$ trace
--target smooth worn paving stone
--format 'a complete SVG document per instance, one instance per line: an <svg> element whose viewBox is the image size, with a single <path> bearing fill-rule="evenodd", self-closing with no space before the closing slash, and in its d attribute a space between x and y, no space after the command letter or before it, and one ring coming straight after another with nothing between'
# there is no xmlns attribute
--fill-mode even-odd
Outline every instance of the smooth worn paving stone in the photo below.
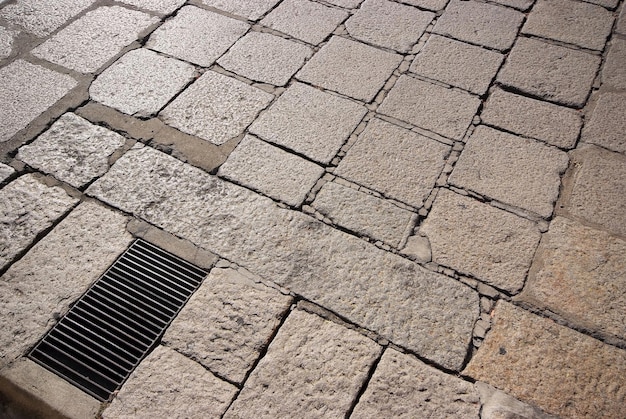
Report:
<svg viewBox="0 0 626 419"><path fill-rule="evenodd" d="M434 11L438 11L443 9L447 5L449 0L404 0L403 2L407 4Z"/></svg>
<svg viewBox="0 0 626 419"><path fill-rule="evenodd" d="M535 0L493 0L494 2L502 5L511 7L517 9L521 11L526 11L534 4Z"/></svg>
<svg viewBox="0 0 626 419"><path fill-rule="evenodd" d="M213 372L233 382L242 383L247 374L269 342L272 336L292 302L292 298L264 285L255 283L233 269L214 268L169 327L163 338L162 343L195 360Z"/></svg>
<svg viewBox="0 0 626 419"><path fill-rule="evenodd" d="M531 38L519 38L514 46L497 78L500 83L536 97L568 106L582 107L586 101L590 91L600 63L600 57L589 53L551 44Z"/></svg>
<svg viewBox="0 0 626 419"><path fill-rule="evenodd" d="M433 32L442 35L449 36L456 39L500 50L508 50L512 45L524 18L523 14L514 10L496 5L472 1L452 0L436 23Z"/></svg>
<svg viewBox="0 0 626 419"><path fill-rule="evenodd" d="M202 0L203 4L240 16L245 17L251 20L256 20L265 14L275 6L280 0Z"/></svg>
<svg viewBox="0 0 626 419"><path fill-rule="evenodd" d="M334 172L337 175L374 190L386 196L416 207L421 207L432 189L445 164L445 160L451 147L379 119L373 119L359 136L357 142L351 147Z"/></svg>
<svg viewBox="0 0 626 419"><path fill-rule="evenodd" d="M428 216L420 228L420 233L425 234L430 241L433 261L472 276L482 281L515 294L522 288L536 248L541 236L536 224L520 217L465 196L459 195L446 189L440 189Z"/></svg>
<svg viewBox="0 0 626 419"><path fill-rule="evenodd" d="M12 168L12 167L2 163L0 163L0 183L4 181L14 174L16 170Z"/></svg>
<svg viewBox="0 0 626 419"><path fill-rule="evenodd" d="M343 417L348 411L367 377L370 368L381 352L381 347L374 342L356 332L312 314L296 309L289 316L270 345L267 354L263 357L246 382L243 389L225 415L224 419L257 417L264 418L291 417Z"/></svg>
<svg viewBox="0 0 626 419"><path fill-rule="evenodd" d="M410 67L410 71L422 76L464 89L479 95L484 94L494 78L504 58L502 54L472 45L436 35L432 35L417 55Z"/></svg>
<svg viewBox="0 0 626 419"><path fill-rule="evenodd" d="M623 378L626 373L626 351L605 344L595 339L518 308L501 300L496 307L493 325L484 342L463 373L477 380L483 381L509 393L523 401L534 404L548 413L564 417L621 417L626 396L626 386Z"/></svg>
<svg viewBox="0 0 626 419"><path fill-rule="evenodd" d="M0 60L1 60L10 56L12 52L14 39L18 32L10 30L4 27L0 26Z"/></svg>
<svg viewBox="0 0 626 419"><path fill-rule="evenodd" d="M456 140L462 139L480 105L480 100L477 96L425 82L408 76L401 76L377 110L381 113L393 117Z"/></svg>
<svg viewBox="0 0 626 419"><path fill-rule="evenodd" d="M120 158L107 174L89 187L88 192L167 231L213 251L264 278L291 290L353 322L376 332L397 344L450 369L460 368L466 355L474 324L479 314L479 299L475 291L453 279L424 269L418 265L324 224L302 213L278 207L273 201L241 187L219 179L163 153L145 147L130 151Z"/></svg>
<svg viewBox="0 0 626 419"><path fill-rule="evenodd" d="M163 14L169 14L173 12L186 2L183 0L119 0L120 2L138 7L139 8L158 13Z"/></svg>
<svg viewBox="0 0 626 419"><path fill-rule="evenodd" d="M34 119L64 96L78 84L71 76L58 73L22 60L17 60L0 69L0 109L3 109L2 122L0 126L0 142L7 141L19 131L27 126Z"/></svg>
<svg viewBox="0 0 626 419"><path fill-rule="evenodd" d="M619 38L613 38L610 45L608 54L602 70L602 79L603 87L608 87L618 89L626 89L626 40Z"/></svg>
<svg viewBox="0 0 626 419"><path fill-rule="evenodd" d="M479 382L475 382L475 389L479 392L482 405L480 419L558 419L557 417L545 413L535 406L524 403L505 393L485 383Z"/></svg>
<svg viewBox="0 0 626 419"><path fill-rule="evenodd" d="M346 21L345 26L348 32L353 38L376 45L392 49L401 52L408 52L417 42L435 16L434 13L422 11L416 8L385 0L365 0L356 13Z"/></svg>
<svg viewBox="0 0 626 419"><path fill-rule="evenodd" d="M3 326L0 330L0 367L18 357L24 355L63 314L68 311L70 305L82 295L93 282L99 278L132 241L132 237L126 230L127 217L91 202L81 204L7 271L0 279L0 314L3 320ZM19 192L31 194L36 193L41 205L46 205L45 211L32 205L23 208L30 211L28 218L41 224L44 216L55 218L77 200L66 197L50 197L50 193L60 194L59 190L47 191L32 188ZM2 189L2 194L13 184ZM33 220L38 215L41 220ZM15 240L14 246L20 244Z"/></svg>
<svg viewBox="0 0 626 419"><path fill-rule="evenodd" d="M587 116L587 120L581 135L581 140L585 142L595 144L617 152L626 153L626 93L602 93L590 114Z"/></svg>
<svg viewBox="0 0 626 419"><path fill-rule="evenodd" d="M173 350L159 345L145 358L124 384L111 403L102 413L102 418L153 418L157 417L180 418L220 417L228 407L238 390L235 386L219 379L197 363Z"/></svg>
<svg viewBox="0 0 626 419"><path fill-rule="evenodd" d="M410 355L403 354L393 349L387 349L368 384L366 391L361 397L350 418L362 418L389 417L400 418L407 417L449 418L451 417L478 418L481 406L478 392L474 388L472 384L459 378L446 374L427 365Z"/></svg>
<svg viewBox="0 0 626 419"><path fill-rule="evenodd" d="M147 47L189 62L206 67L210 66L240 38L250 29L248 24L222 15L191 6L184 6L175 17L167 21L156 30L152 34L146 45Z"/></svg>
<svg viewBox="0 0 626 419"><path fill-rule="evenodd" d="M188 134L196 135L215 144L220 145L241 134L244 130L269 103L273 100L274 96L233 78L211 71L207 71L201 77L185 90L159 114L161 119L166 123Z"/></svg>
<svg viewBox="0 0 626 419"><path fill-rule="evenodd" d="M293 83L277 100L271 107L257 118L250 128L250 132L270 142L289 148L314 160L324 164L329 163L337 153L348 137L355 129L367 112L365 107L352 101L300 83Z"/></svg>
<svg viewBox="0 0 626 419"><path fill-rule="evenodd" d="M248 135L238 145L218 171L218 175L225 178L263 193L273 198L295 207L301 205L309 192L324 173L324 168L302 158Z"/></svg>
<svg viewBox="0 0 626 419"><path fill-rule="evenodd" d="M484 107L480 116L483 123L503 129L517 134L534 138L554 146L567 149L573 148L576 143L582 125L581 114L577 111L550 103L541 101L518 95L499 89L495 89L491 93Z"/></svg>
<svg viewBox="0 0 626 419"><path fill-rule="evenodd" d="M285 85L294 74L301 68L304 63L313 53L311 48L296 42L266 33L251 32L235 43L223 57L218 60L218 64L228 70L255 81L264 82L279 86Z"/></svg>
<svg viewBox="0 0 626 419"><path fill-rule="evenodd" d="M44 37L50 34L87 8L93 4L96 0L18 0L10 4L5 5L0 12L0 17L5 19L10 23L21 26L28 32L40 37Z"/></svg>

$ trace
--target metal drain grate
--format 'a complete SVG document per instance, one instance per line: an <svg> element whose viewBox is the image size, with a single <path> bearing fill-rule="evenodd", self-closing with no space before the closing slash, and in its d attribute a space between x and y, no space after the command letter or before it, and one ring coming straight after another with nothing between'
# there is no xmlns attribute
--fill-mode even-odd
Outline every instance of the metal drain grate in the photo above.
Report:
<svg viewBox="0 0 626 419"><path fill-rule="evenodd" d="M29 357L101 401L107 400L113 392L119 388L160 337L166 328L200 284L207 272L143 240L136 240L78 301L53 329L49 331L30 353Z"/></svg>

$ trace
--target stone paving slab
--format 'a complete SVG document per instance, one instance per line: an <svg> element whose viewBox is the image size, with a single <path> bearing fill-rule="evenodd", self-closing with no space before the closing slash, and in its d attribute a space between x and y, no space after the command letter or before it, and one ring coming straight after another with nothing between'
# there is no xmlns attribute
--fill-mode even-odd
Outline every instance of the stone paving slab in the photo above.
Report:
<svg viewBox="0 0 626 419"><path fill-rule="evenodd" d="M202 0L203 4L240 16L247 18L251 20L256 20L272 9L280 0Z"/></svg>
<svg viewBox="0 0 626 419"><path fill-rule="evenodd" d="M328 0L325 2L331 4L346 8L355 8L359 6L359 4L364 0Z"/></svg>
<svg viewBox="0 0 626 419"><path fill-rule="evenodd" d="M12 54L13 48L14 39L18 32L16 31L10 30L4 27L0 26L0 60L8 57Z"/></svg>
<svg viewBox="0 0 626 419"><path fill-rule="evenodd" d="M0 13L0 17L5 19L13 24L18 25L38 37L44 37L50 34L87 8L91 6L96 0L19 0L3 7Z"/></svg>
<svg viewBox="0 0 626 419"><path fill-rule="evenodd" d="M602 72L602 85L617 89L626 89L626 39L614 38L611 42L606 60Z"/></svg>
<svg viewBox="0 0 626 419"><path fill-rule="evenodd" d="M616 32L622 34L626 34L626 7L622 6L620 15L619 16L618 21L614 29L615 31Z"/></svg>
<svg viewBox="0 0 626 419"><path fill-rule="evenodd" d="M605 93L600 95L598 100L590 115L587 116L587 120L581 135L581 140L585 142L595 144L617 152L626 153L626 114L623 109L626 109L626 93Z"/></svg>
<svg viewBox="0 0 626 419"><path fill-rule="evenodd" d="M0 183L3 182L15 173L15 169L10 166L0 163Z"/></svg>
<svg viewBox="0 0 626 419"><path fill-rule="evenodd" d="M442 9L447 5L449 0L404 0L404 3L415 6L425 9L431 10L436 12Z"/></svg>
<svg viewBox="0 0 626 419"><path fill-rule="evenodd" d="M185 3L185 0L120 0L122 3L135 6L142 9L155 12L162 14L168 14L173 12Z"/></svg>

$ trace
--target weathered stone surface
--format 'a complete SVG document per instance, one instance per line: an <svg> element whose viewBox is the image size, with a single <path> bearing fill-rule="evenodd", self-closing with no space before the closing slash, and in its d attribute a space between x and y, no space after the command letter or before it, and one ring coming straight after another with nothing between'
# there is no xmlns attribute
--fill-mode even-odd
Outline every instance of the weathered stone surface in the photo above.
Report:
<svg viewBox="0 0 626 419"><path fill-rule="evenodd" d="M504 51L510 48L516 37L524 17L520 12L496 5L472 1L452 0L441 17L437 21L433 32L460 40Z"/></svg>
<svg viewBox="0 0 626 419"><path fill-rule="evenodd" d="M521 11L526 11L533 5L535 0L494 0L495 3L497 3L517 9Z"/></svg>
<svg viewBox="0 0 626 419"><path fill-rule="evenodd" d="M428 216L421 226L419 231L429 238L432 250L433 261L470 275L489 284L513 293L518 292L522 287L536 248L541 236L535 223L467 197L459 195L446 189L441 189Z"/></svg>
<svg viewBox="0 0 626 419"><path fill-rule="evenodd" d="M456 140L461 140L480 104L480 99L475 96L429 83L406 76L401 76L378 109L381 113L385 114Z"/></svg>
<svg viewBox="0 0 626 419"><path fill-rule="evenodd" d="M14 38L17 33L16 31L13 31L1 26L0 27L0 60L1 60L10 56L12 52Z"/></svg>
<svg viewBox="0 0 626 419"><path fill-rule="evenodd" d="M0 330L0 368L29 350L55 322L66 311L127 247L133 238L125 230L127 218L94 203L87 202L80 205L0 278L0 313L3 320L3 326ZM41 200L47 205L46 211L50 212L58 204L50 199ZM34 218L36 212L31 210L30 217ZM3 193L13 184L2 189ZM3 238L0 242L7 243Z"/></svg>
<svg viewBox="0 0 626 419"><path fill-rule="evenodd" d="M604 6L607 8L611 9L615 9L617 6L619 2L619 0L586 0L587 3L598 4L596 5Z"/></svg>
<svg viewBox="0 0 626 419"><path fill-rule="evenodd" d="M427 237L420 235L415 235L408 237L406 244L402 250L401 248L401 253L407 256L413 260L423 263L429 263L432 259L432 251L431 247L430 242Z"/></svg>
<svg viewBox="0 0 626 419"><path fill-rule="evenodd" d="M186 133L197 136L219 145L238 135L256 118L257 114L273 100L274 96L240 81L212 71L207 71L200 78L184 91L160 113L161 119L166 123Z"/></svg>
<svg viewBox="0 0 626 419"><path fill-rule="evenodd" d="M155 12L162 14L169 14L173 12L181 6L186 0L119 0L123 3L135 6L142 9Z"/></svg>
<svg viewBox="0 0 626 419"><path fill-rule="evenodd" d="M95 178L105 173L109 169L108 159L111 154L125 143L125 138L120 135L105 128L94 125L82 118L72 113L66 113L32 143L19 149L18 158L32 167L53 175L58 179L68 183L75 187L80 188Z"/></svg>
<svg viewBox="0 0 626 419"><path fill-rule="evenodd" d="M566 153L538 142L513 135L484 126L479 126L468 141L449 179L450 183L456 186L469 189L493 199L534 212L546 218L552 214L555 202L559 194L560 177L565 171L569 161Z"/></svg>
<svg viewBox="0 0 626 419"><path fill-rule="evenodd" d="M480 95L485 93L498 71L503 60L504 56L496 52L432 34L424 47L418 54L411 65L410 70L414 73L458 87Z"/></svg>
<svg viewBox="0 0 626 419"><path fill-rule="evenodd" d="M241 383L264 349L291 304L292 299L269 287L256 283L234 270L214 268L169 327L163 338L162 343L192 358L220 376L234 382Z"/></svg>
<svg viewBox="0 0 626 419"><path fill-rule="evenodd" d="M435 16L435 14L386 0L366 0L359 9L345 24L347 30L352 37L373 44L403 52L408 52L417 42Z"/></svg>
<svg viewBox="0 0 626 419"><path fill-rule="evenodd" d="M72 77L55 72L22 60L17 60L12 63L0 69L0 109L3 109L2 123L0 125L0 142L7 141L20 130L24 128L34 119L60 99L78 84Z"/></svg>
<svg viewBox="0 0 626 419"><path fill-rule="evenodd" d="M626 94L622 93L603 93L600 96L594 108L583 129L581 137L582 141L589 143L593 143L617 152L626 153Z"/></svg>
<svg viewBox="0 0 626 419"><path fill-rule="evenodd" d="M405 0L404 3L411 5L417 6L422 8L434 11L438 11L442 9L447 5L449 0Z"/></svg>
<svg viewBox="0 0 626 419"><path fill-rule="evenodd" d="M334 36L304 67L297 75L299 79L343 94L348 96L368 102L372 100L401 61L403 57L399 55L383 51L367 45L340 37Z"/></svg>
<svg viewBox="0 0 626 419"><path fill-rule="evenodd" d="M602 78L603 86L619 89L626 89L626 40L618 38L613 38L606 60L602 70Z"/></svg>
<svg viewBox="0 0 626 419"><path fill-rule="evenodd" d="M342 7L347 8L355 8L359 6L359 4L364 0L328 0L325 2L332 4Z"/></svg>
<svg viewBox="0 0 626 419"><path fill-rule="evenodd" d="M626 34L626 8L622 6L620 15L617 23L614 28L615 32L622 34Z"/></svg>
<svg viewBox="0 0 626 419"><path fill-rule="evenodd" d="M199 364L168 348L159 345L141 363L128 379L110 405L103 413L102 418L148 418L163 417L180 418L203 417L220 417L228 407L238 390L235 386L218 379Z"/></svg>
<svg viewBox="0 0 626 419"><path fill-rule="evenodd" d="M13 24L19 25L29 32L39 37L45 37L53 32L79 13L93 4L96 0L19 0L3 7L0 13L0 17L5 19Z"/></svg>
<svg viewBox="0 0 626 419"><path fill-rule="evenodd" d="M553 104L510 93L500 89L494 89L488 99L480 116L483 123L504 129L522 135L534 138L555 146L568 149L574 147L582 125L581 117L579 112Z"/></svg>
<svg viewBox="0 0 626 419"><path fill-rule="evenodd" d="M10 177L16 171L10 166L6 165L2 163L0 163L0 183L4 181Z"/></svg>
<svg viewBox="0 0 626 419"><path fill-rule="evenodd" d="M432 189L445 164L444 159L450 151L450 147L405 129L379 119L373 119L344 157L334 172L335 174L377 191L386 196L416 207L421 207Z"/></svg>
<svg viewBox="0 0 626 419"><path fill-rule="evenodd" d="M351 417L358 418L391 417L397 418L426 417L430 418L471 417L478 418L480 408L479 395L472 384L455 377L443 373L427 365L410 355L400 353L392 349L387 349L384 354L365 392L361 397Z"/></svg>
<svg viewBox="0 0 626 419"><path fill-rule="evenodd" d="M557 419L556 417L545 413L536 407L526 404L503 392L485 383L480 382L476 382L475 386L480 395L482 406L480 419Z"/></svg>
<svg viewBox="0 0 626 419"><path fill-rule="evenodd" d="M202 0L203 4L237 15L247 18L251 20L256 20L274 7L280 0Z"/></svg>
<svg viewBox="0 0 626 419"><path fill-rule="evenodd" d="M498 81L505 85L513 87L531 95L550 101L574 107L582 107L587 98L600 63L600 57L581 51L555 45L529 38L519 38L512 50L503 68L498 75Z"/></svg>
<svg viewBox="0 0 626 419"><path fill-rule="evenodd" d="M513 395L523 401L535 404L546 412L564 417L593 417L601 415L607 417L621 417L626 399L626 387L623 378L626 373L626 351L611 346L518 308L501 300L495 308L494 324L485 341L463 372L471 377L486 382Z"/></svg>
<svg viewBox="0 0 626 419"><path fill-rule="evenodd" d="M337 153L350 134L356 127L367 112L366 108L352 101L311 87L300 83L293 83L277 100L274 104L257 119L250 127L250 132L268 141L291 149L321 163L329 163Z"/></svg>
<svg viewBox="0 0 626 419"><path fill-rule="evenodd" d="M271 344L266 355L255 368L238 397L226 414L224 418L239 418L258 417L265 418L288 417L340 417L345 415L367 376L369 369L381 351L381 346L354 331L300 310L295 310L290 315Z"/></svg>
<svg viewBox="0 0 626 419"><path fill-rule="evenodd" d="M185 6L178 12L176 16L159 27L151 36L146 46L150 48L205 67L209 66L226 51L242 36L248 31L249 25L245 23L222 15L191 6Z"/></svg>
<svg viewBox="0 0 626 419"><path fill-rule="evenodd" d="M357 238L336 230L301 213L278 207L270 200L243 188L223 181L155 150L146 147L126 152L105 176L89 187L88 192L113 205L133 213L170 232L211 250L263 277L289 289L356 323L379 333L394 342L451 369L460 369L470 341L472 328L479 313L479 300L475 291L448 277L430 272L407 260L379 249Z"/></svg>
<svg viewBox="0 0 626 419"><path fill-rule="evenodd" d="M36 48L32 52L35 56L77 71L85 73L94 72L120 52L122 48L137 39L140 34L150 26L158 22L157 18L142 12L132 10L117 6L101 7L84 15L79 19L63 29L47 41Z"/></svg>
<svg viewBox="0 0 626 419"><path fill-rule="evenodd" d="M307 194L324 173L324 168L293 154L287 152L248 135L240 143L230 155L227 161L220 167L218 175L234 181L238 183L251 188L295 207L299 206L304 200Z"/></svg>
<svg viewBox="0 0 626 419"><path fill-rule="evenodd" d="M581 2L572 3L567 0L537 0L522 29L523 33L564 42L595 50L602 51L612 28L614 18L612 13L601 7Z"/></svg>

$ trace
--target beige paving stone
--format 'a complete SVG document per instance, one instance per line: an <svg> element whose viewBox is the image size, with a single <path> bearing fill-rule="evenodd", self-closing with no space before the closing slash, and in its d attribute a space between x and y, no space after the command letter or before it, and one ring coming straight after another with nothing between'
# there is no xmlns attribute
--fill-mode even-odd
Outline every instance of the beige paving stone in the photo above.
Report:
<svg viewBox="0 0 626 419"><path fill-rule="evenodd" d="M346 414L368 374L369 369L381 351L381 346L354 331L300 310L295 310L290 315L271 344L266 355L259 363L247 381L243 389L227 412L224 418L247 418L251 416L265 418L288 417L340 417Z"/></svg>
<svg viewBox="0 0 626 419"><path fill-rule="evenodd" d="M436 35L432 35L417 55L410 67L410 71L425 77L443 82L447 84L461 88L475 94L481 95L485 93L497 73L504 58L502 54L472 45Z"/></svg>
<svg viewBox="0 0 626 419"><path fill-rule="evenodd" d="M2 163L0 163L0 183L3 182L15 173L15 169L12 168L12 167Z"/></svg>
<svg viewBox="0 0 626 419"><path fill-rule="evenodd" d="M585 0L585 2L603 6L612 10L616 8L619 2L619 0Z"/></svg>
<svg viewBox="0 0 626 419"><path fill-rule="evenodd" d="M185 3L185 0L119 0L123 3L135 6L139 8L154 12L161 14L169 14L173 12Z"/></svg>
<svg viewBox="0 0 626 419"><path fill-rule="evenodd" d="M404 0L403 2L407 4L434 11L438 11L444 9L447 4L449 0Z"/></svg>
<svg viewBox="0 0 626 419"><path fill-rule="evenodd" d="M379 192L386 196L416 207L421 207L428 196L444 166L446 157L450 150L450 147L379 119L373 119L359 137L355 145L351 147L336 169L335 174Z"/></svg>
<svg viewBox="0 0 626 419"><path fill-rule="evenodd" d="M251 20L257 20L274 7L280 0L202 0L203 4L240 16L245 17Z"/></svg>
<svg viewBox="0 0 626 419"><path fill-rule="evenodd" d="M480 382L476 382L475 386L480 395L482 405L480 419L517 419L521 418L530 419L559 419L555 416L547 414L535 406L524 403L505 393L485 383Z"/></svg>
<svg viewBox="0 0 626 419"><path fill-rule="evenodd" d="M326 2L330 4L333 4L341 7L348 8L354 8L358 7L363 0L327 0Z"/></svg>
<svg viewBox="0 0 626 419"><path fill-rule="evenodd" d="M617 89L626 89L626 40L619 38L613 38L607 57L602 70L602 82L604 87L609 87Z"/></svg>
<svg viewBox="0 0 626 419"><path fill-rule="evenodd" d="M614 28L615 32L622 34L626 34L626 7L622 6L618 21Z"/></svg>
<svg viewBox="0 0 626 419"><path fill-rule="evenodd" d="M13 48L13 44L15 37L18 33L17 31L10 30L4 27L0 26L0 60L1 60L10 56L12 52Z"/></svg>
<svg viewBox="0 0 626 419"><path fill-rule="evenodd" d="M626 388L623 378L626 373L626 351L614 347L516 307L502 300L496 305L494 323L485 341L464 371L468 376L488 383L513 395L523 401L535 404L548 413L564 417L621 417L626 399Z"/></svg>
<svg viewBox="0 0 626 419"><path fill-rule="evenodd" d="M259 112L273 100L274 96L240 81L212 71L207 71L163 110L159 115L164 122L186 133L198 136L215 144L220 145L242 133L247 126L255 119Z"/></svg>
<svg viewBox="0 0 626 419"><path fill-rule="evenodd" d="M172 350L159 345L146 357L132 374L108 407L103 412L102 418L146 418L165 417L174 418L219 417L223 414L238 391L236 387L217 378L199 364Z"/></svg>
<svg viewBox="0 0 626 419"><path fill-rule="evenodd" d="M408 76L401 76L378 109L380 113L391 116L444 136L457 140L462 139L480 105L480 99L475 96L455 90L428 83Z"/></svg>
<svg viewBox="0 0 626 419"><path fill-rule="evenodd" d="M293 83L277 100L268 110L261 114L250 127L250 132L270 142L289 148L318 162L326 164L330 162L367 112L365 107L350 100L320 90L301 83Z"/></svg>
<svg viewBox="0 0 626 419"><path fill-rule="evenodd" d="M494 3L497 3L517 9L521 11L526 11L534 4L535 0L494 0Z"/></svg>
<svg viewBox="0 0 626 419"><path fill-rule="evenodd" d="M582 131L581 140L585 142L595 144L617 152L626 153L626 93L602 93L590 115L587 116L587 121Z"/></svg>
<svg viewBox="0 0 626 419"><path fill-rule="evenodd" d="M87 8L93 4L96 0L19 0L3 7L0 13L0 17L5 19L11 23L20 26L29 32L39 37L44 37L50 34Z"/></svg>

